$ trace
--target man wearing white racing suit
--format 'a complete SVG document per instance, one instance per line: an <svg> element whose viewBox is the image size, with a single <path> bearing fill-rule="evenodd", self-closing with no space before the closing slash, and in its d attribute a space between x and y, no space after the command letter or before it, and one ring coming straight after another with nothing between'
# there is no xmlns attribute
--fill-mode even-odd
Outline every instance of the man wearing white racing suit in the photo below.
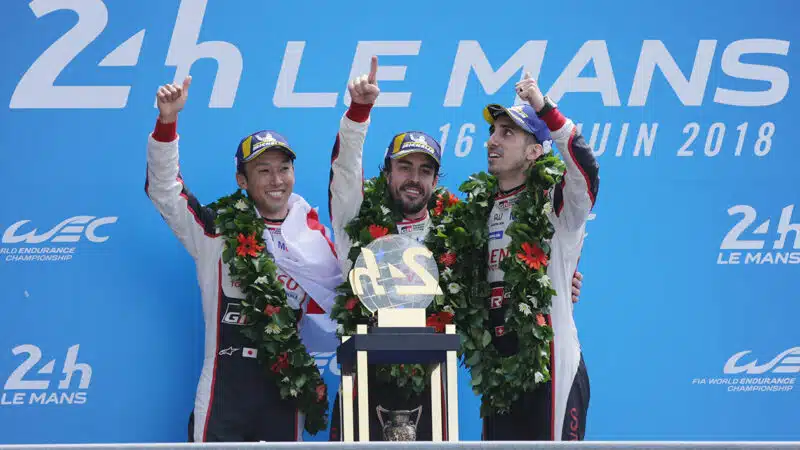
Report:
<svg viewBox="0 0 800 450"><path fill-rule="evenodd" d="M355 79L348 86L352 101L348 110L342 118L332 154L329 194L329 208L336 247L343 273L348 273L351 267L348 259L351 243L345 227L359 212L363 198L363 169L362 160L364 143L370 122L370 112L380 92L376 83L377 57L372 57L370 74ZM437 184L442 154L437 141L421 131L395 134L386 151L382 170L386 171L390 198L399 203L404 213L404 220L396 224L397 232L423 243L430 227L430 216L426 207ZM372 376L373 388L370 392L370 410L374 411L374 403L379 399L382 405L391 409L410 409L420 404L429 404L430 392L428 386L422 395L406 400L394 394L391 385L379 385ZM336 441L341 439L338 402L338 395L332 413L330 439ZM431 422L423 415L418 424L417 441L431 440ZM370 439L376 441L382 438L375 414L371 414ZM577 302L580 294L581 273L575 272L572 301ZM415 147L412 142L423 138L428 145ZM445 423L442 431L447 432Z"/></svg>
<svg viewBox="0 0 800 450"><path fill-rule="evenodd" d="M146 193L160 214L195 261L206 327L203 364L189 425L189 442L301 441L304 419L292 401L282 399L277 384L267 378L267 368L257 360L258 351L241 331L246 316L240 314L243 291L230 278L228 266L222 261L224 239L215 223L216 211L202 205L185 186L179 170L177 118L187 99L191 76L182 85L172 84L160 87L157 96L159 115L154 132L148 137ZM276 276L285 289L288 306L301 315L298 325L301 338L309 349L305 329L314 332L317 337L327 334L335 341L335 323L328 317L335 295L334 290L343 280L333 246L314 209L300 196L293 192L295 154L285 139L277 133L265 130L254 133L240 141L236 154L238 185L256 205L256 214L265 221L264 242L277 267Z"/></svg>
<svg viewBox="0 0 800 450"><path fill-rule="evenodd" d="M348 273L351 268L348 256L352 244L344 227L359 214L363 199L363 179L362 156L371 109L379 94L376 78L377 68L377 57L372 57L370 75L364 75L349 83L348 87L352 100L351 105L341 121L332 156L329 195L329 207L336 248L343 274ZM423 244L431 223L427 205L438 182L438 174L441 162L441 149L437 141L423 132L405 132L393 137L385 153L383 170L386 174L389 195L402 208L404 219L396 224L397 233L412 238ZM430 387L421 395L413 395L410 399L393 389L391 383L382 383L370 371L370 441L378 441L383 439L375 408L378 404L390 410L411 409L430 402ZM417 441L431 441L432 426L428 408L423 408L417 428ZM337 396L332 414L330 440L335 441L341 440L339 409L339 397Z"/></svg>
<svg viewBox="0 0 800 450"><path fill-rule="evenodd" d="M552 210L548 215L555 231L550 243L551 252L547 272L556 293L552 299L551 313L547 319L554 332L550 364L551 380L531 392L527 392L512 406L509 414L485 417L483 440L583 440L589 401L589 381L573 316L571 296L571 279L580 256L586 223L597 196L599 181L599 167L591 150L570 120L562 115L553 103L543 96L534 81L527 75L516 86L520 98L531 103L508 108L494 104L485 107L484 116L490 125L491 135L487 143L489 172L497 178L499 187L489 219L489 236L488 275L492 291L488 304L494 346L506 357L513 357L517 350L517 336L504 330L504 315L507 307L504 294L503 272L499 263L506 254L510 239L504 231L512 221L511 210L521 192L525 189L525 170L542 154L549 151L554 140L567 167L563 182L549 192Z"/></svg>

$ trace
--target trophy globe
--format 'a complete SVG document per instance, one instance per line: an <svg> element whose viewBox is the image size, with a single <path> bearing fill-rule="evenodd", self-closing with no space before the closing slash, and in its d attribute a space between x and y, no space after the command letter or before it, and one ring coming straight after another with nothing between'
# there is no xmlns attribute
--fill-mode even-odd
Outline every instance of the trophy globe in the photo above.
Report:
<svg viewBox="0 0 800 450"><path fill-rule="evenodd" d="M383 310L383 317L392 316L399 318L403 316L410 321L419 324L420 313L424 327L424 312L435 296L442 294L438 281L439 277L438 268L431 252L424 245L413 239L400 235L387 235L373 241L362 249L349 275L350 281L355 293L366 308L373 314L377 312L380 326ZM416 326L408 322L406 326Z"/></svg>

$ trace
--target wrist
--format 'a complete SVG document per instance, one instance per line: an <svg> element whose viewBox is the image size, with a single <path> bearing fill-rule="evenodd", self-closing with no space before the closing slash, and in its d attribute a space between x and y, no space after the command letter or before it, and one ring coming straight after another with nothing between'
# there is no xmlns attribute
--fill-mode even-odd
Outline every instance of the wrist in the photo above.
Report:
<svg viewBox="0 0 800 450"><path fill-rule="evenodd" d="M546 96L540 97L541 101L541 106L534 108L537 114L537 116L541 118L546 115L552 110L556 108L556 104L552 100Z"/></svg>
<svg viewBox="0 0 800 450"><path fill-rule="evenodd" d="M163 124L171 124L177 121L177 117L178 117L177 113L172 113L170 114L159 114L158 121Z"/></svg>
<svg viewBox="0 0 800 450"><path fill-rule="evenodd" d="M361 123L366 122L369 117L370 112L373 104L366 104L351 102L350 106L346 114L349 119L355 122Z"/></svg>
<svg viewBox="0 0 800 450"><path fill-rule="evenodd" d="M174 141L177 137L177 125L176 120L172 122L163 122L160 116L156 123L152 135L155 140L159 142L170 142Z"/></svg>
<svg viewBox="0 0 800 450"><path fill-rule="evenodd" d="M543 95L539 94L532 97L530 101L531 106L532 106L537 114L543 109L545 108L546 104L546 103L545 99Z"/></svg>

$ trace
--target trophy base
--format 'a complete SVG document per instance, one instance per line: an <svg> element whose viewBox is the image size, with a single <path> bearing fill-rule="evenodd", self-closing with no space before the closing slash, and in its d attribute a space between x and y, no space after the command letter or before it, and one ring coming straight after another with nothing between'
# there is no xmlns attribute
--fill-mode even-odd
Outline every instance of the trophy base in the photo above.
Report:
<svg viewBox="0 0 800 450"><path fill-rule="evenodd" d="M384 430L373 425L370 412L375 407L369 399L372 393L378 391L394 391L391 386L385 389L376 389L374 376L369 375L369 366L377 364L424 364L430 367L430 390L421 404L429 405L432 441L437 442L444 440L457 441L458 423L457 407L456 372L457 368L456 353L460 345L460 340L453 325L447 325L444 334L435 333L432 327L414 326L408 321L425 320L424 309L421 315L419 311L392 315L386 319L395 326L379 326L371 330L364 324L357 325L356 334L342 337L342 343L337 350L337 357L341 368L342 380L340 391L342 396L343 436L345 442L374 440L373 429L382 435ZM413 410L417 406L401 407L379 402L395 410ZM360 436L354 436L356 429Z"/></svg>

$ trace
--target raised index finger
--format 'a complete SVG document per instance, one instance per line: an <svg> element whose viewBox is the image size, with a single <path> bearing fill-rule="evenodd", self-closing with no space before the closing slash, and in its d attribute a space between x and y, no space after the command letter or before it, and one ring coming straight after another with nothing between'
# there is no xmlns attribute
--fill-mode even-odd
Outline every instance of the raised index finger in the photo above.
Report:
<svg viewBox="0 0 800 450"><path fill-rule="evenodd" d="M371 60L370 73L369 71L368 82L371 84L375 84L377 80L378 59L377 56L372 56Z"/></svg>

